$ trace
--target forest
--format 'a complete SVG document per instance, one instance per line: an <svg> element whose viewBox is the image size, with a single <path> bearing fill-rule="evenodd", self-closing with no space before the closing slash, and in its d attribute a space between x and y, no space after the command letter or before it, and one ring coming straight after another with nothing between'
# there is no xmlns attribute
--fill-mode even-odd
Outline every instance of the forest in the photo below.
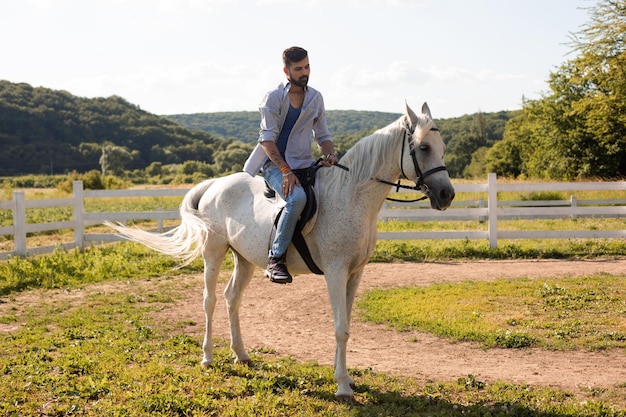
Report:
<svg viewBox="0 0 626 417"><path fill-rule="evenodd" d="M576 33L571 34L570 43L572 57L550 74L549 89L540 99L524 101L522 112L507 123L503 138L480 157L485 168L502 176L568 180L584 178L619 179L626 177L626 2L622 0L601 0L587 10L591 19Z"/></svg>
<svg viewBox="0 0 626 417"><path fill-rule="evenodd" d="M550 73L549 89L537 100L524 100L521 110L471 114L455 118L435 120L447 145L446 164L452 178L483 178L490 171L504 177L562 180L598 178L614 179L626 177L626 30L626 2L613 0L601 0L588 9L590 21L571 37L572 58ZM157 115L146 112L121 97L95 98L76 97L68 92L0 80L0 176L6 177L30 174L61 174L99 171L103 176L112 175L138 180L160 174L174 165L186 175L196 174L194 180L240 170L258 136L259 114L255 112L206 113L182 115ZM347 151L357 140L397 119L401 114L344 110L328 110L327 118L339 156Z"/></svg>
<svg viewBox="0 0 626 417"><path fill-rule="evenodd" d="M71 172L101 171L103 176L109 174L123 177L136 170L147 170L151 175L168 165L180 165L193 160L196 164L187 164L188 170L201 169L206 176L218 175L240 170L258 137L259 115L255 112L238 112L161 116L151 114L117 96L105 98L80 98L66 92L0 80L0 142L4 151L0 155L0 176L12 176L29 174L63 174ZM464 176L463 170L471 163L471 155L476 148L483 146L489 147L502 138L505 124L515 112L468 115L458 118L437 121L448 142L450 171L453 175ZM343 154L360 138L398 119L400 114L377 112L335 110L327 112L329 128L333 132L338 154Z"/></svg>
<svg viewBox="0 0 626 417"><path fill-rule="evenodd" d="M0 156L0 175L7 176L30 174L58 174L72 171L85 172L107 166L101 160L104 155L109 158L109 165L119 168L118 159L125 169L142 169L156 161L164 164L181 163L188 159L213 160L213 153L226 145L224 141L201 131L192 131L164 118L149 113L117 96L105 98L81 98L66 92L39 87L35 88L27 84L0 81L0 142L2 149Z"/></svg>

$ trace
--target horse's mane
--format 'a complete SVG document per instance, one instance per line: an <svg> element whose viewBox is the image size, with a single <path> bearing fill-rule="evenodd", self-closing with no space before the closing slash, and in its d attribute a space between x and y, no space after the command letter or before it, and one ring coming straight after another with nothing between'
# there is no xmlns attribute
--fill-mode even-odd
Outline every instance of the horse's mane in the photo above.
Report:
<svg viewBox="0 0 626 417"><path fill-rule="evenodd" d="M407 120L406 114L390 124L359 140L341 159L340 163L350 168L349 172L333 169L335 175L329 176L328 187L348 186L352 190L357 191L363 185L370 182L372 178L380 177L380 171L391 162L387 159L393 154L394 162L398 162L400 157L399 140L403 138L398 132L406 130ZM418 115L417 125L413 135L413 141L420 141L435 123L424 115Z"/></svg>

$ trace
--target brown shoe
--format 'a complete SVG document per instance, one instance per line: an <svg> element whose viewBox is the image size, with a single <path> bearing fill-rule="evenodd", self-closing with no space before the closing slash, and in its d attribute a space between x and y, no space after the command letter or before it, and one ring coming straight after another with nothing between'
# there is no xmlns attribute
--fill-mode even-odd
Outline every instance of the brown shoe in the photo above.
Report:
<svg viewBox="0 0 626 417"><path fill-rule="evenodd" d="M270 258L266 269L264 272L264 276L272 282L282 284L292 283L292 277L289 273L283 260L279 258Z"/></svg>

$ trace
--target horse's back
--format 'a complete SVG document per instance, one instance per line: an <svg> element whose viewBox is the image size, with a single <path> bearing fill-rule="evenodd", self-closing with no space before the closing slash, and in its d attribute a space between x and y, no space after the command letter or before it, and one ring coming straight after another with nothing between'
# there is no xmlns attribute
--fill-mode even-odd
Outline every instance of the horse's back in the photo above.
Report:
<svg viewBox="0 0 626 417"><path fill-rule="evenodd" d="M242 172L215 179L204 192L200 199L197 207L199 214L213 233L226 241L228 245L241 254L246 254L248 259L254 263L259 264L266 263L273 218L276 209L275 204L263 195L265 184L261 177L253 177L246 173Z"/></svg>
<svg viewBox="0 0 626 417"><path fill-rule="evenodd" d="M253 177L246 173L240 172L223 177L217 178L203 191L198 203L197 208L203 216L207 216L213 218L224 216L230 217L236 213L244 212L248 214L255 206L264 205L259 198L263 196L263 189L264 185L263 180L259 177Z"/></svg>

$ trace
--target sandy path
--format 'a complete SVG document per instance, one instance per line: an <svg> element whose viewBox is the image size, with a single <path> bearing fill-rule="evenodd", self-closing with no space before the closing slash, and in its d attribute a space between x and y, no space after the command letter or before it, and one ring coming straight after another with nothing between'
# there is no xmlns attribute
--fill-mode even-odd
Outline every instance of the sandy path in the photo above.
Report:
<svg viewBox="0 0 626 417"><path fill-rule="evenodd" d="M555 352L536 349L482 349L474 343L455 343L421 332L396 332L379 325L354 321L352 325L348 351L348 367L371 368L376 371L416 377L425 380L454 379L472 374L482 381L501 380L566 388L605 387L626 383L626 355L625 351L597 352ZM334 339L332 319L324 280L317 275L299 275L291 285L283 286L270 283L261 278L260 270L247 291L241 309L242 331L247 348L264 347L273 349L282 355L290 355L301 360L315 360L322 364L332 365L334 352ZM594 261L490 261L411 264L369 264L366 268L358 294L366 289L398 286L427 285L433 283L520 277L537 278L562 275L579 276L602 272L614 274L626 274L626 259ZM190 334L202 335L204 319L201 308L202 286L200 277L194 277L198 281L189 288L187 301L167 310L168 320L194 320L197 324L185 330ZM214 337L229 339L227 317L223 297L219 296L214 321ZM217 291L220 296L224 285L220 284Z"/></svg>

